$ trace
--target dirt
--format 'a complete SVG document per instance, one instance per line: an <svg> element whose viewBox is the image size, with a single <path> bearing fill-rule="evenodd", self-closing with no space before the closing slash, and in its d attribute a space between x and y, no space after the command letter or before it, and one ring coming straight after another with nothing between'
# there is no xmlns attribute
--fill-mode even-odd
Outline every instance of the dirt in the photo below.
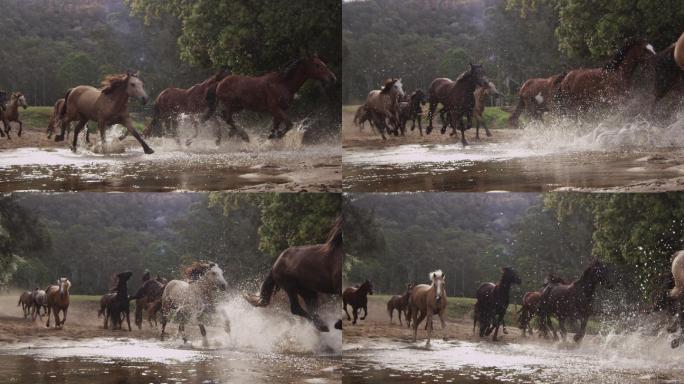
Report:
<svg viewBox="0 0 684 384"><path fill-rule="evenodd" d="M11 149L15 149L25 147L34 147L43 149L48 148L57 148L67 145L63 142L55 142L53 137L52 139L48 139L44 128L36 128L25 125L21 137L17 137L18 128L13 124L11 132L10 130L11 139L9 140L5 137L0 137L0 150Z"/></svg>

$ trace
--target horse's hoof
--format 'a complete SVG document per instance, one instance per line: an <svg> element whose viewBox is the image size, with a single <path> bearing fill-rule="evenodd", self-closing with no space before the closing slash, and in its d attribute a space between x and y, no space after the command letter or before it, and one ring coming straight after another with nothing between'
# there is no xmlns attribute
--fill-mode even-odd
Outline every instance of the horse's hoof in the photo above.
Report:
<svg viewBox="0 0 684 384"><path fill-rule="evenodd" d="M245 142L250 142L249 136L244 132L241 132L240 135L241 139Z"/></svg>
<svg viewBox="0 0 684 384"><path fill-rule="evenodd" d="M578 335L574 335L573 338L574 341L577 342L581 341L583 337L584 336Z"/></svg>
<svg viewBox="0 0 684 384"><path fill-rule="evenodd" d="M678 338L673 340L672 340L671 344L671 348L674 348L672 349L679 347L680 343L680 339Z"/></svg>
<svg viewBox="0 0 684 384"><path fill-rule="evenodd" d="M185 337L183 337L183 341L185 345L187 342L187 338Z"/></svg>
<svg viewBox="0 0 684 384"><path fill-rule="evenodd" d="M147 154L153 154L155 151L152 149L148 147L144 149L144 153Z"/></svg>
<svg viewBox="0 0 684 384"><path fill-rule="evenodd" d="M334 326L335 329L341 330L343 329L342 326L342 321L341 319L337 321Z"/></svg>
<svg viewBox="0 0 684 384"><path fill-rule="evenodd" d="M446 130L446 128L441 128L440 130L441 134L445 134Z"/></svg>

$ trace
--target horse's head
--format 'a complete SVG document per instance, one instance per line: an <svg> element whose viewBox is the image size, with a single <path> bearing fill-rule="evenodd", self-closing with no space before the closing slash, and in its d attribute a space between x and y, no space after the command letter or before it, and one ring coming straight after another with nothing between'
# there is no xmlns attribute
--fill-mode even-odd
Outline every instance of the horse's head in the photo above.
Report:
<svg viewBox="0 0 684 384"><path fill-rule="evenodd" d="M117 278L118 278L120 282L127 282L130 278L132 276L132 272L128 271L124 272L122 272L117 274Z"/></svg>
<svg viewBox="0 0 684 384"><path fill-rule="evenodd" d="M59 290L60 295L64 295L69 293L69 291L71 284L69 280L65 277L62 277L57 280L58 292Z"/></svg>
<svg viewBox="0 0 684 384"><path fill-rule="evenodd" d="M502 275L501 279L502 283L515 284L521 284L522 282L517 272L511 267L504 267L500 270L502 271Z"/></svg>
<svg viewBox="0 0 684 384"><path fill-rule="evenodd" d="M11 98L12 96L12 102L16 102L19 106L25 109L29 106L24 95L20 92L13 92Z"/></svg>
<svg viewBox="0 0 684 384"><path fill-rule="evenodd" d="M208 280L221 290L224 291L227 289L227 283L223 275L223 271L217 264L212 262L213 263L209 263L209 268L205 275Z"/></svg>
<svg viewBox="0 0 684 384"><path fill-rule="evenodd" d="M134 73L128 72L126 79L126 92L128 96L140 99L141 102L144 106L148 100L148 96L144 88L144 84L140 78L138 72Z"/></svg>
<svg viewBox="0 0 684 384"><path fill-rule="evenodd" d="M481 64L474 64L470 63L470 69L469 71L472 78L476 85L482 87L486 87L489 85L489 81L486 79L483 67Z"/></svg>
<svg viewBox="0 0 684 384"><path fill-rule="evenodd" d="M625 67L629 70L633 68L633 64L645 62L657 54L656 53L652 45L645 39L635 39L631 38L626 40L625 44L617 51L604 67L604 70L609 71L614 71L621 67Z"/></svg>
<svg viewBox="0 0 684 384"><path fill-rule="evenodd" d="M361 286L360 288L362 288L366 290L366 291L369 295L373 295L373 285L371 281L370 280L366 280Z"/></svg>
<svg viewBox="0 0 684 384"><path fill-rule="evenodd" d="M609 277L609 272L607 267L603 262L596 260L590 267L591 271L594 281L604 286L609 289L613 289L613 284Z"/></svg>
<svg viewBox="0 0 684 384"><path fill-rule="evenodd" d="M441 301L443 293L445 290L445 274L441 270L437 270L430 273L430 277L432 284L435 288L435 300L438 305Z"/></svg>
<svg viewBox="0 0 684 384"><path fill-rule="evenodd" d="M329 69L325 63L318 55L319 54L314 53L314 54L306 58L301 61L304 65L305 73L307 77L319 80L325 83L330 84L335 83L337 79L333 72Z"/></svg>
<svg viewBox="0 0 684 384"><path fill-rule="evenodd" d="M415 285L414 283L408 283L406 286L406 292L410 293Z"/></svg>
<svg viewBox="0 0 684 384"><path fill-rule="evenodd" d="M503 94L499 91L498 90L493 82L489 81L487 83L487 88L486 86L487 93L497 97L503 97Z"/></svg>

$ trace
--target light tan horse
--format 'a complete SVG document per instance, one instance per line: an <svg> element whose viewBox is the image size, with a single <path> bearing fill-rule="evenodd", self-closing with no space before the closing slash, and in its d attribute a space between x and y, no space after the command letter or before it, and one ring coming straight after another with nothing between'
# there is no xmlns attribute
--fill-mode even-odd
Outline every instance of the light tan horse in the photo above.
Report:
<svg viewBox="0 0 684 384"><path fill-rule="evenodd" d="M401 79L387 79L381 89L369 92L365 103L366 109L371 116L371 124L379 130L383 139L386 139L384 132L390 130L387 121L394 126L395 135L398 134L399 118L399 103L405 95L402 86Z"/></svg>
<svg viewBox="0 0 684 384"><path fill-rule="evenodd" d="M105 144L105 132L107 127L116 124L121 124L127 128L127 132L133 135L140 144L147 155L154 152L145 142L134 127L133 122L128 112L128 103L129 97L139 98L144 105L147 101L148 97L144 89L144 85L137 74L129 74L109 75L102 81L103 88L99 89L85 85L78 86L67 91L64 105L60 112L59 120L60 120L61 133L55 137L55 141L63 141L66 129L72 121L78 121L74 134L72 150L76 151L78 135L89 120L97 122L102 144ZM127 136L123 135L120 140Z"/></svg>
<svg viewBox="0 0 684 384"><path fill-rule="evenodd" d="M444 340L446 340L446 325L444 317L447 304L447 299L445 285L445 276L441 269L430 273L431 285L422 284L414 286L411 292L409 300L409 311L412 319L413 335L413 343L417 338L417 330L419 325L426 316L427 338L426 345L429 347L433 328L433 315L438 315L442 326Z"/></svg>
<svg viewBox="0 0 684 384"><path fill-rule="evenodd" d="M15 122L19 124L19 130L17 134L20 138L23 130L23 122L19 118L19 107L26 109L28 106L25 96L20 92L15 92L11 94L10 102L6 106L4 112L0 108L0 120L3 121L5 134L9 140L10 138L9 132L11 128L10 123Z"/></svg>
<svg viewBox="0 0 684 384"><path fill-rule="evenodd" d="M48 319L47 323L47 327L50 328L50 314L52 313L55 319L55 327L63 327L66 320L69 305L70 301L69 290L71 286L71 282L65 277L62 277L57 280L56 284L48 286L46 290L47 304L48 309L47 314ZM63 317L60 322L59 311L63 311Z"/></svg>
<svg viewBox="0 0 684 384"><path fill-rule="evenodd" d="M682 33L679 38L675 44L674 49L674 59L678 66L683 70L684 70L684 33Z"/></svg>

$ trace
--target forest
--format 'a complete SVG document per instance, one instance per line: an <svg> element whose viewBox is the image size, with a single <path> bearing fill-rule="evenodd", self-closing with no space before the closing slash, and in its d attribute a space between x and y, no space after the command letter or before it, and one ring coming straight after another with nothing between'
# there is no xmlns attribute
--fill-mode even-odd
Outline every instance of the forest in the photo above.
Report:
<svg viewBox="0 0 684 384"><path fill-rule="evenodd" d="M428 0L371 0L345 2L342 14L343 104L357 104L387 77L402 77L405 91L409 92L418 87L426 89L433 78L441 77L455 78L472 62L483 63L487 75L507 97L508 103L512 100L511 96L527 78L548 76L572 68L601 64L630 37L644 37L659 51L674 42L684 28L684 3L676 0L610 0L597 2L592 0L460 0L449 1Z"/></svg>
<svg viewBox="0 0 684 384"><path fill-rule="evenodd" d="M610 265L612 276L623 295L619 297L629 303L648 303L653 294L666 288L671 256L684 245L684 196L677 193L647 194L588 194L576 193L514 194L421 193L417 194L348 194L344 202L346 218L345 249L347 256L346 280L350 284L371 278L377 292L391 294L400 292L407 282L425 283L429 271L440 268L448 275L448 295L473 297L480 283L499 279L499 267L512 266L522 275L522 292L540 288L545 275L552 273L569 280L575 279L592 260L601 259Z"/></svg>
<svg viewBox="0 0 684 384"><path fill-rule="evenodd" d="M217 262L223 269L227 281L236 285L249 284L249 288L255 288L277 256L290 245L323 243L340 209L341 197L336 194L232 194L219 192L208 194L170 194L148 193L111 194L103 193L71 194L14 194L0 198L0 285L26 289L45 286L60 276L67 276L73 282L73 294L98 294L108 290L113 274L126 270L134 272L133 286L137 287L139 278L146 269L167 278L179 278L179 268L195 260L209 260Z"/></svg>

